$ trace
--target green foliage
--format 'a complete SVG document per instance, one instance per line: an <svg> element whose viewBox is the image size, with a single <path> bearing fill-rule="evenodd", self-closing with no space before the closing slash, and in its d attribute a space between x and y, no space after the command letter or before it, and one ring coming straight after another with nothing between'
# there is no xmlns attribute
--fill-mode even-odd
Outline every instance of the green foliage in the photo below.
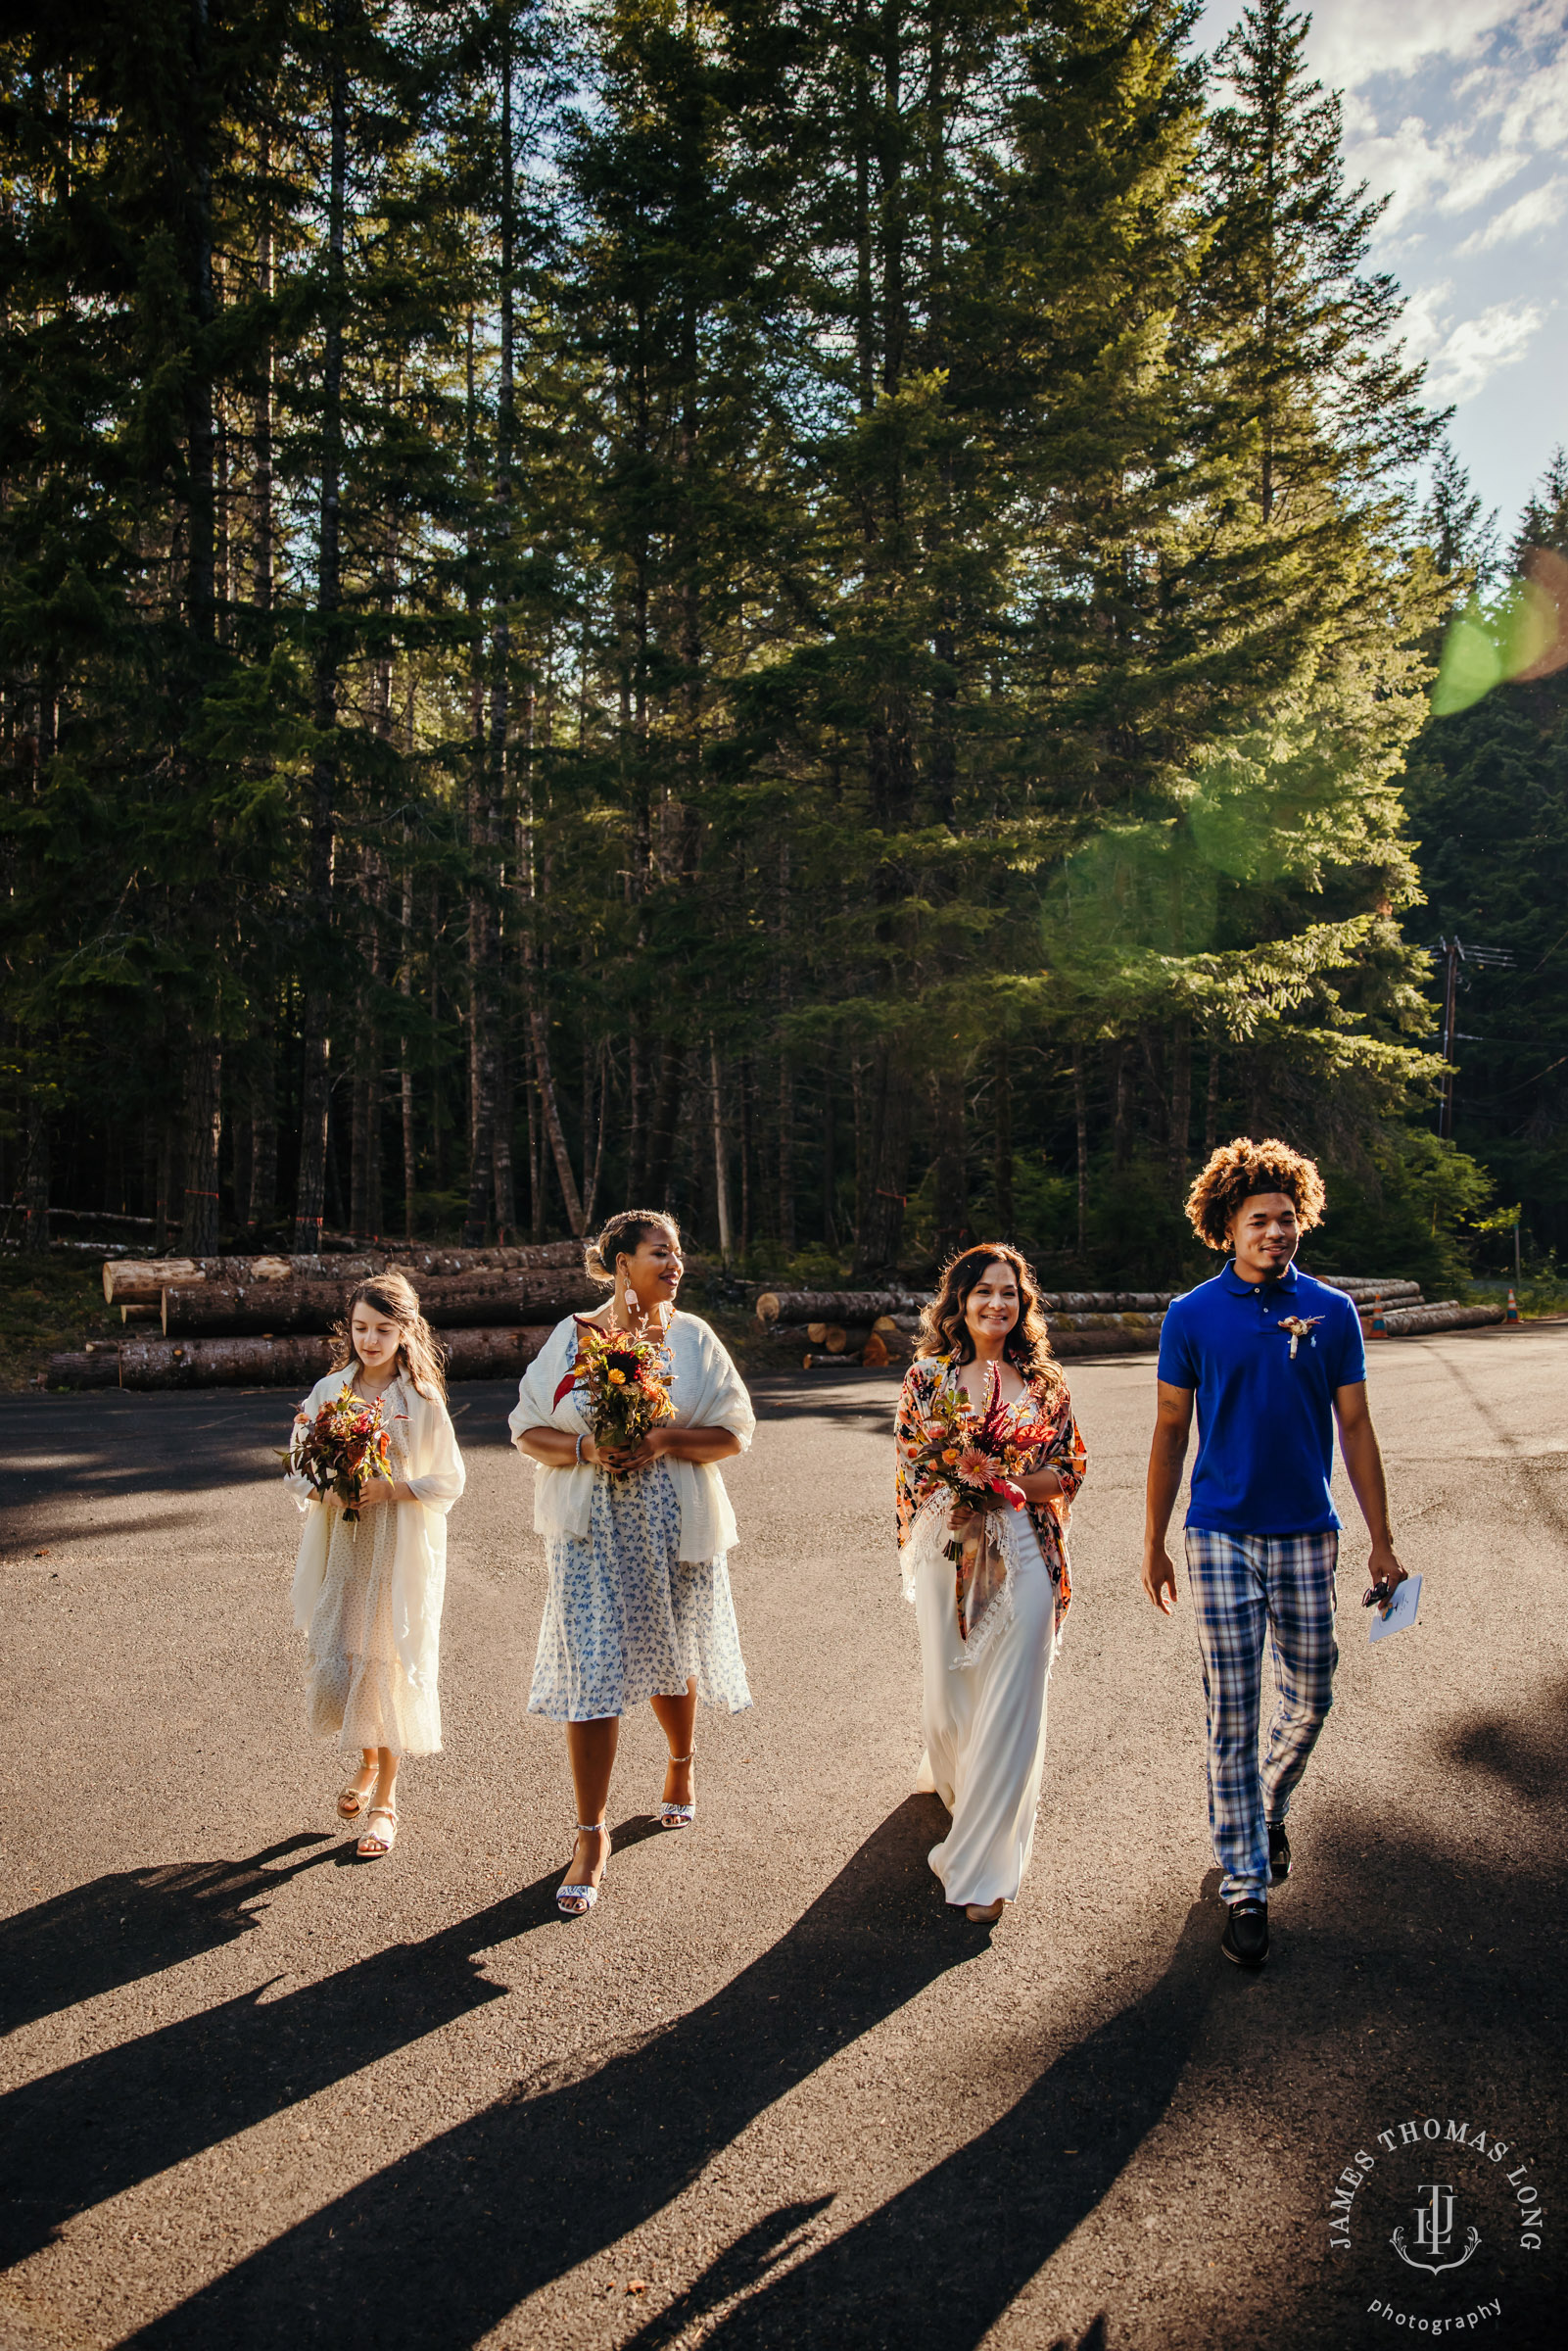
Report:
<svg viewBox="0 0 1568 2351"><path fill-rule="evenodd" d="M1487 569L1486 532L1449 457L1418 520L1410 481L1442 430L1394 349L1400 297L1365 262L1377 205L1344 179L1338 106L1305 72L1302 19L1257 0L1207 74L1187 0L830 10L616 0L571 21L515 0L195 11L173 0L108 17L71 1L1 47L13 99L0 124L0 731L7 1054L0 1139L11 1188L142 1211L171 1233L424 1227L543 1237L628 1198L663 1200L755 1271L885 1273L988 1220L1028 1237L1064 1278L1154 1279L1185 1264L1180 1202L1202 1131L1278 1128L1349 1170L1368 1201L1422 1200L1401 1151L1436 1079L1424 958L1404 932L1423 887L1402 794L1442 625ZM1419 786L1445 832L1473 774L1430 732ZM1475 765L1495 760L1496 695L1467 714Z"/></svg>

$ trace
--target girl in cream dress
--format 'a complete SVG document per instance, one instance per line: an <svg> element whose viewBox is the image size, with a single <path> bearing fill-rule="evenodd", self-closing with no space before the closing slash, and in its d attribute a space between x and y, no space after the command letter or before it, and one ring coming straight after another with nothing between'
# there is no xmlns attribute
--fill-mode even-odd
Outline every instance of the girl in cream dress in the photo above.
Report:
<svg viewBox="0 0 1568 2351"><path fill-rule="evenodd" d="M751 1705L726 1561L737 1532L718 1463L748 1448L756 1421L745 1389L725 1348L707 1323L675 1308L682 1267L678 1229L665 1215L631 1211L612 1219L587 1256L588 1272L615 1288L594 1320L655 1338L675 1415L628 1450L597 1448L570 1374L579 1349L576 1317L560 1323L525 1375L509 1424L517 1449L536 1463L534 1527L546 1538L547 1584L528 1710L564 1723L577 1805L578 1845L557 1900L567 1916L593 1908L608 1856L605 1815L621 1716L648 1702L666 1735L670 1758L657 1817L667 1829L692 1822L692 1734L697 1701L731 1713Z"/></svg>
<svg viewBox="0 0 1568 2351"><path fill-rule="evenodd" d="M307 1516L293 1585L294 1621L308 1643L307 1711L310 1729L358 1756L358 1770L337 1799L340 1818L363 1824L357 1853L368 1860L389 1853L398 1831L397 1779L402 1756L440 1751L439 1646L446 1564L446 1515L464 1488L465 1472L447 1407L439 1352L410 1282L391 1271L357 1286L334 1352L342 1359L302 1403L299 1417L309 1418L349 1381L366 1400L379 1398L389 1436L393 1482L369 1480L357 1522L348 1522L335 1499L321 1500L297 1473L285 1480Z"/></svg>

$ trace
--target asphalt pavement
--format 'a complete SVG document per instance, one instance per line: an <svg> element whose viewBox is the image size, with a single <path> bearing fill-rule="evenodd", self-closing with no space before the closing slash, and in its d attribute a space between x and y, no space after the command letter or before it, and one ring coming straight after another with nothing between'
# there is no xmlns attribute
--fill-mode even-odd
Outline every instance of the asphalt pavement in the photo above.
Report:
<svg viewBox="0 0 1568 2351"><path fill-rule="evenodd" d="M727 1468L742 1537L731 1561L755 1710L698 1720L695 1829L654 1828L662 1741L646 1709L627 1723L611 1807L616 1849L596 1912L568 1924L553 1909L574 1815L560 1731L524 1713L543 1588L527 1468L506 1446L507 1389L454 1391L470 1488L452 1516L443 1661L447 1753L405 1765L396 1852L363 1866L332 1816L338 1759L305 1736L288 1589L298 1519L276 1477L289 1402L275 1394L39 1396L0 1401L0 1566L5 1592L0 1953L0 2351L92 2345L440 2351L484 2344L1152 2351L1264 2343L1319 2351L1437 2332L1524 2347L1562 2341L1568 1484L1562 1406L1568 1326L1394 1341L1373 1351L1371 1379L1404 1562L1427 1577L1418 1627L1374 1648L1358 1602L1366 1550L1347 1493L1338 1700L1290 1819L1298 1865L1272 1905L1274 1956L1258 1978L1225 1963L1205 1824L1201 1686L1190 1606L1159 1620L1136 1580L1154 1364L1134 1356L1068 1367L1091 1461L1073 1525L1075 1602L1056 1670L1035 1859L1019 1903L990 1934L948 1912L925 1860L946 1815L911 1786L921 1747L916 1625L898 1591L891 1527L891 1377L859 1371L766 1381L753 1452Z"/></svg>

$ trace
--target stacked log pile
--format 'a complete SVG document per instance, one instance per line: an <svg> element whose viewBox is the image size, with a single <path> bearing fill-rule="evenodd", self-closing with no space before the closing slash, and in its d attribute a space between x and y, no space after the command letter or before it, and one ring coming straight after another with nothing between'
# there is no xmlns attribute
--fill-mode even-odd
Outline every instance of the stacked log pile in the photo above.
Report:
<svg viewBox="0 0 1568 2351"><path fill-rule="evenodd" d="M779 1345L799 1351L806 1367L860 1363L877 1367L910 1360L921 1312L929 1298L902 1292L778 1292L762 1293L755 1312ZM1067 1292L1041 1294L1055 1354L1064 1357L1157 1350L1165 1310L1177 1292ZM1353 1299L1368 1336L1393 1337L1498 1323L1506 1319L1500 1305L1466 1307L1453 1300L1424 1302L1419 1284L1411 1280L1315 1276Z"/></svg>
<svg viewBox="0 0 1568 2351"><path fill-rule="evenodd" d="M157 1321L162 1337L134 1335L51 1357L42 1385L153 1389L232 1385L308 1387L330 1367L330 1335L357 1283L387 1270L404 1270L414 1282L425 1317L440 1332L451 1380L519 1375L562 1316L598 1305L604 1293L583 1273L583 1244L575 1242L474 1250L421 1248L318 1256L261 1255L107 1262L103 1277L106 1300L120 1307L122 1320Z"/></svg>

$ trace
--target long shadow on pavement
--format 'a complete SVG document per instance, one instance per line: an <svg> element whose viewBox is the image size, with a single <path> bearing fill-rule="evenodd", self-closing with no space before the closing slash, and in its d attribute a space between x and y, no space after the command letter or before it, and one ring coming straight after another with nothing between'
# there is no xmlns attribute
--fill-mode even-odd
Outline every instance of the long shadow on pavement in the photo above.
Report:
<svg viewBox="0 0 1568 2351"><path fill-rule="evenodd" d="M920 2351L973 2351L1031 2278L1098 2204L1168 2106L1202 2031L1222 1963L1214 1947L1216 1874L1191 1908L1167 1969L1144 1995L1064 2053L997 2122L819 2251L759 2287L702 2339L731 2351L832 2341L834 2346L920 2346ZM705 2278L635 2337L627 2351L652 2351L742 2286L723 2273Z"/></svg>
<svg viewBox="0 0 1568 2351"><path fill-rule="evenodd" d="M257 1928L261 1920L250 1906L301 1871L335 1858L338 1843L324 1834L307 1832L240 1860L178 1864L108 1874L0 1923L0 2035L222 1947ZM291 1854L302 1855L285 1869L266 1866Z"/></svg>
<svg viewBox="0 0 1568 2351"><path fill-rule="evenodd" d="M674 2024L565 2082L520 2091L416 2150L293 2229L131 2339L142 2346L341 2343L347 2339L439 2351L473 2344L529 2295L636 2228L682 2191L758 2114L983 1944L974 1930L944 1914L925 1859L941 1814L932 1798L909 1798L863 1846L789 1932L722 1991Z"/></svg>
<svg viewBox="0 0 1568 2351"><path fill-rule="evenodd" d="M418 1943L393 1945L322 1980L263 2002L256 1991L45 2075L0 2098L0 2269L42 2247L70 2217L232 2136L505 1994L472 1954L560 1919L553 1899L560 1872L548 1876ZM230 1940L251 1923L238 1904L295 1873L261 1869L258 1861L155 1872L142 1887L119 1874L0 1928L0 1975L6 1972L14 1945L32 1962L23 1991L32 2015L147 1975ZM353 1862L353 1845L341 1840L293 1866ZM613 1832L620 1848L657 1832L643 1819ZM71 1924L101 1929L97 1943L68 1953ZM141 1932L127 1941L110 1926L115 1901L129 1902L123 1925ZM46 1999L50 1952L61 1954L60 1998Z"/></svg>

